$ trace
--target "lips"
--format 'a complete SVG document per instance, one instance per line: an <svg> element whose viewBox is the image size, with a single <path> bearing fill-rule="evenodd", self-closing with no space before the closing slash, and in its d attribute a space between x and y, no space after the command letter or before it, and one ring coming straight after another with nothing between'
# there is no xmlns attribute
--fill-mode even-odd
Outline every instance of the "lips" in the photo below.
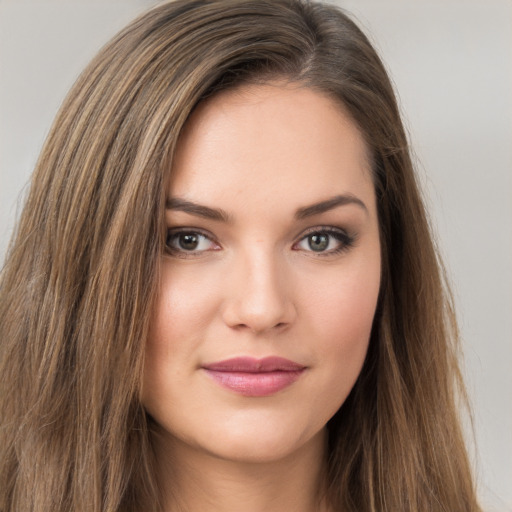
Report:
<svg viewBox="0 0 512 512"><path fill-rule="evenodd" d="M202 367L206 374L221 386L241 395L249 397L261 397L273 395L293 384L306 370L305 366L287 359L279 357L269 357L261 359L242 357L207 364Z"/></svg>

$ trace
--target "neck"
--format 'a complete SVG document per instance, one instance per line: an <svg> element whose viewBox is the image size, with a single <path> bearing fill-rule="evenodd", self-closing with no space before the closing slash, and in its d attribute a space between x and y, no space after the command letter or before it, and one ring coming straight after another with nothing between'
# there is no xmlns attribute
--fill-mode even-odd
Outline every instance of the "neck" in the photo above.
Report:
<svg viewBox="0 0 512 512"><path fill-rule="evenodd" d="M277 460L249 461L223 459L187 445L176 439L165 436L158 436L156 443L157 463L160 483L163 492L164 512L176 511L191 512L281 512L286 509L296 512L325 512L329 510L323 497L326 478L326 432L322 431L316 436L301 447L299 451Z"/></svg>

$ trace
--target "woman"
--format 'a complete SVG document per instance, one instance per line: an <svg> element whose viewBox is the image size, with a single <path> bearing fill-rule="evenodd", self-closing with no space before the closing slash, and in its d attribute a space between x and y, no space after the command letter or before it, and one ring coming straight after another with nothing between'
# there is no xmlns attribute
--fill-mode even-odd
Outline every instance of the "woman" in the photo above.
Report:
<svg viewBox="0 0 512 512"><path fill-rule="evenodd" d="M131 24L104 48L79 79L59 113L37 165L30 193L2 274L0 312L2 420L0 510L64 511L69 510L292 510L296 511L479 510L458 420L455 395L464 397L457 361L457 333L451 305L429 231L393 92L382 64L363 34L342 12L324 4L287 0L197 1L179 0L157 7Z"/></svg>

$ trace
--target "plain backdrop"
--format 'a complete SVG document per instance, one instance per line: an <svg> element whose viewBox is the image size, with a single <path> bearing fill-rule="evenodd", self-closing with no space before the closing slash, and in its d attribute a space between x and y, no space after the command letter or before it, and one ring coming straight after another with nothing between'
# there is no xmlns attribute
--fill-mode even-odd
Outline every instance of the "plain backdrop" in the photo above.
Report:
<svg viewBox="0 0 512 512"><path fill-rule="evenodd" d="M338 0L338 4L350 11L379 50L396 85L404 117L416 155L418 170L454 289L464 342L466 376L474 409L477 448L473 451L482 501L487 511L512 512L512 0L436 0L423 3L403 0ZM4 255L27 182L53 117L65 94L81 70L100 47L133 17L158 2L147 0L31 0L0 0L0 261Z"/></svg>

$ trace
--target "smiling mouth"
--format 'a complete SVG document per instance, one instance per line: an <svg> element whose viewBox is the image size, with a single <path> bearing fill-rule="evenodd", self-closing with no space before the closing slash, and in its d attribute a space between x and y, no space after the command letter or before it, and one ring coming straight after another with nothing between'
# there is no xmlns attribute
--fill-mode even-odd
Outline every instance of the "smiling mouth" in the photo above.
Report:
<svg viewBox="0 0 512 512"><path fill-rule="evenodd" d="M202 369L219 385L243 396L252 397L263 397L272 395L286 388L299 379L306 369L304 365L279 357L269 357L262 359L258 359L247 357L241 357L203 365Z"/></svg>

